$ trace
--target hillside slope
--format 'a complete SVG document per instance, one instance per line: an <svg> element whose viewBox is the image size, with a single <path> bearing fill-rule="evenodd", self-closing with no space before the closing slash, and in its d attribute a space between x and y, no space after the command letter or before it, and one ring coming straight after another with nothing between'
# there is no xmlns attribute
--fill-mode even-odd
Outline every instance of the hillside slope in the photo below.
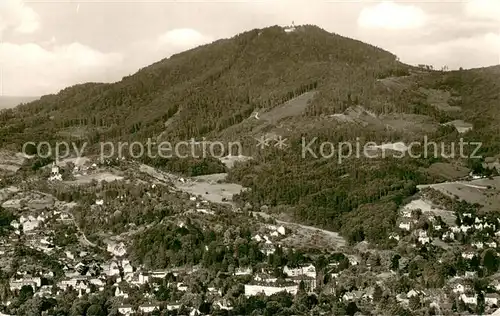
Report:
<svg viewBox="0 0 500 316"><path fill-rule="evenodd" d="M394 55L372 46L327 32L314 26L298 27L295 32L287 33L279 26L259 30L254 30L173 56L140 70L135 74L113 84L84 84L65 89L56 95L43 96L40 100L2 114L0 134L6 137L4 144L17 142L15 137L33 139L50 139L62 131L70 132L77 129L76 137L85 137L91 140L122 138L140 139L166 133L172 138L200 137L224 129L241 121L258 108L275 106L300 93L315 88L325 92L317 102L316 113L332 99L345 100L350 92L360 98L370 91L362 92L360 88L372 85L376 77L396 71L400 65Z"/></svg>

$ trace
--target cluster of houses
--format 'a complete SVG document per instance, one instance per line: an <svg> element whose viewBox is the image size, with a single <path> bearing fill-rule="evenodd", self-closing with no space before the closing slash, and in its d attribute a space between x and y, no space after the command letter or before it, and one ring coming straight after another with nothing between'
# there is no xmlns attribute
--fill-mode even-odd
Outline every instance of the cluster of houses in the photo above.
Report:
<svg viewBox="0 0 500 316"><path fill-rule="evenodd" d="M486 248L498 250L498 242L500 242L500 218L496 219L496 222L490 218L482 217L469 212L464 212L460 214L460 225L453 224L449 225L438 219L431 213L426 214L427 226L427 230L420 228L416 229L416 226L419 221L415 216L416 210L408 208L403 208L400 212L401 219L398 226L403 234L393 233L388 238L400 241L406 234L412 236L412 240L422 245L432 243L435 245L444 245L441 243L454 243L460 246L463 250L461 257L465 262L469 262L475 258L480 258L482 253ZM477 271L464 271L463 275L450 280L451 292L457 295L458 299L467 305L477 306L478 302L478 295L475 291L470 281L478 276ZM494 281L488 286L499 293L484 293L484 305L494 308L499 306L500 294L500 282ZM469 241L465 247L456 241L465 239Z"/></svg>

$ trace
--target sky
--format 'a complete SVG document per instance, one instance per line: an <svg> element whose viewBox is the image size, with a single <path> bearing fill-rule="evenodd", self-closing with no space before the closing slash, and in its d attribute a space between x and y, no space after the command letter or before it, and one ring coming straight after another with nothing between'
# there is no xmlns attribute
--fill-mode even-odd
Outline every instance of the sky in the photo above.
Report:
<svg viewBox="0 0 500 316"><path fill-rule="evenodd" d="M372 1L268 0L225 1L141 0L0 0L0 95L25 96L38 96L57 92L65 87L84 82L113 82L133 73L139 69L173 54L222 38L227 38L251 29L275 25L314 24L330 32L357 39L381 47L399 56L402 62L413 64L428 64L438 68L446 65L451 69L481 67L500 64L500 0L438 1Z"/></svg>

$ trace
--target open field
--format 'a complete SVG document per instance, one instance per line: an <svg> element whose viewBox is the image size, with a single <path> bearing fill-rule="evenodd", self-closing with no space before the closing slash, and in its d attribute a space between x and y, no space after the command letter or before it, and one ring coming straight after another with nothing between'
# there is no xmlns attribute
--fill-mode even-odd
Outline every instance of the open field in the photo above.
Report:
<svg viewBox="0 0 500 316"><path fill-rule="evenodd" d="M418 189L431 188L435 189L448 196L459 200L463 200L472 204L477 203L483 206L482 210L487 211L498 210L500 203L500 177L495 177L491 179L486 178L468 181L461 181L438 183L437 184L421 185L417 186Z"/></svg>
<svg viewBox="0 0 500 316"><path fill-rule="evenodd" d="M125 177L114 174L110 172L99 172L97 173L85 175L77 175L75 176L75 180L69 181L64 181L65 184L74 185L90 184L93 180L99 182L103 181L110 182L117 180L123 180L124 178Z"/></svg>
<svg viewBox="0 0 500 316"><path fill-rule="evenodd" d="M239 184L219 182L226 178L227 174L222 173L218 174L208 175L190 178L184 181L178 181L174 184L178 189L196 196L200 196L204 199L216 203L231 202L233 195L241 192L244 188Z"/></svg>

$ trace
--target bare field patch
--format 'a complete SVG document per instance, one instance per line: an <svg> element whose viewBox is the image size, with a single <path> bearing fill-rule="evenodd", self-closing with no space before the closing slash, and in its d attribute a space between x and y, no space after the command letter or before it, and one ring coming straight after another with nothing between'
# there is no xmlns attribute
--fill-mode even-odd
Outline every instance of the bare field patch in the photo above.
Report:
<svg viewBox="0 0 500 316"><path fill-rule="evenodd" d="M491 211L498 210L500 203L500 176L491 179L487 178L468 181L461 181L438 183L439 184L421 185L417 186L418 189L431 188L435 189L448 196L459 200L463 200L469 203L473 204L477 203L483 206L482 211Z"/></svg>
<svg viewBox="0 0 500 316"><path fill-rule="evenodd" d="M174 186L178 189L196 196L200 196L204 199L216 203L232 202L233 195L237 194L244 190L244 189L240 184L220 182L226 178L227 174L221 173L222 174L217 174L201 176L188 179L184 179L184 181L176 181Z"/></svg>
<svg viewBox="0 0 500 316"><path fill-rule="evenodd" d="M64 181L63 183L71 185L79 185L88 184L95 180L95 181L100 182L104 181L108 182L119 181L124 179L124 177L110 172L105 171L107 172L99 172L91 174L83 175L75 175L75 180L69 181Z"/></svg>

